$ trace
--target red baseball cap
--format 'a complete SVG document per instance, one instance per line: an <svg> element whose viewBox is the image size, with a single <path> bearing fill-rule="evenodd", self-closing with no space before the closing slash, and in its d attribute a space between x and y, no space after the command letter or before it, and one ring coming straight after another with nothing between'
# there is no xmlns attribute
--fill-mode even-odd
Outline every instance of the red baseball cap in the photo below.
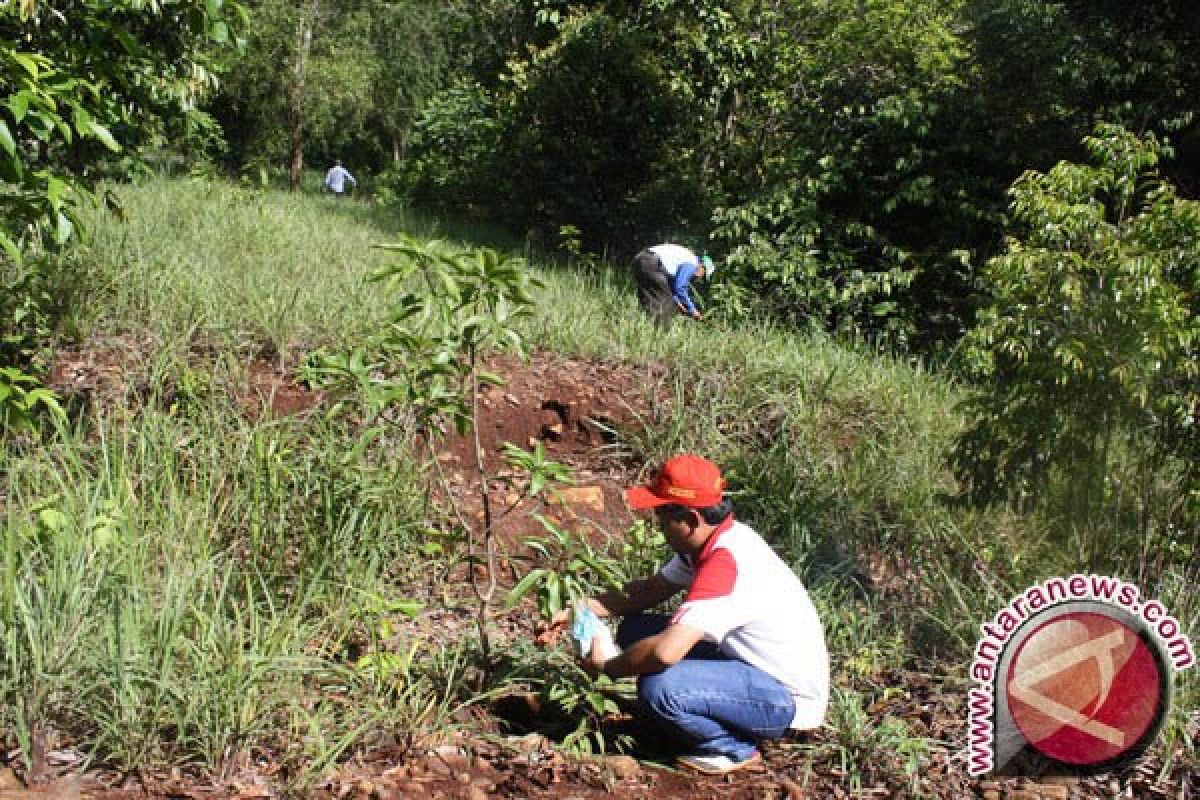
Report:
<svg viewBox="0 0 1200 800"><path fill-rule="evenodd" d="M627 489L626 495L629 506L637 511L671 504L695 508L704 508L716 505L721 502L726 484L718 467L712 462L700 456L685 454L670 458L662 467L655 481L647 486L638 486Z"/></svg>

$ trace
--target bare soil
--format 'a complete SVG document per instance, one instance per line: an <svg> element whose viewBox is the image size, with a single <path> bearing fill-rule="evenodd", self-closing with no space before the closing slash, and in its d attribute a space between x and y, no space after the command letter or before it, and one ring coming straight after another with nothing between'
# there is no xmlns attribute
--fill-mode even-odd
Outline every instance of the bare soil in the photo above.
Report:
<svg viewBox="0 0 1200 800"><path fill-rule="evenodd" d="M625 531L634 520L623 501L623 488L637 479L639 466L618 444L616 431L632 429L648 414L650 401L665 402L664 398L647 397L638 380L638 374L623 365L567 358L547 353L534 353L527 362L511 357L498 357L486 364L488 370L507 379L503 386L484 385L480 391L478 433L451 437L439 445L437 459L444 482L437 488L445 501L447 494L477 522L482 515L481 463L489 478L488 491L494 517L493 531L507 551L518 551L524 538L544 535L544 528L530 515L536 511L552 522L588 532L598 539ZM507 443L528 451L540 445L548 458L570 468L574 484L555 488L542 497L529 498L519 472L506 465L503 452Z"/></svg>
<svg viewBox="0 0 1200 800"><path fill-rule="evenodd" d="M636 719L613 717L612 732L633 731L639 744L632 756L568 758L541 734L514 731L511 719L475 718L465 729L424 750L384 747L353 757L307 793L323 800L483 800L487 798L729 798L733 800L918 797L1030 800L1084 798L1187 798L1200 796L1198 780L1181 743L1170 771L1160 775L1161 755L1148 758L1132 769L1097 777L1032 780L1012 778L980 780L967 776L965 757L965 686L914 660L910 670L856 679L838 668L836 682L872 696L888 697L865 710L862 731L823 729L811 735L765 744L762 768L720 778L678 772L660 738L639 729ZM596 536L619 535L633 519L623 501L622 488L639 479L644 465L617 445L613 430L636 428L654 405L667 400L653 395L655 368L571 359L540 353L527 363L508 358L495 359L488 367L508 379L505 385L484 390L480 403L479 454L492 480L487 489L498 516L495 529L506 556L521 555L525 538L541 535L541 526L529 517L530 510L544 511L549 518L597 532ZM282 777L268 758L223 783L210 783L176 771L123 776L98 768L81 773L82 757L68 753L33 777L17 766L15 754L0 758L0 800L73 800L82 796L108 800L146 800L150 798L268 798L277 796ZM145 351L133 342L118 341L60 354L50 382L69 402L121 405L134 390L125 379ZM301 386L270 360L247 363L247 385L236 388L238 406L251 417L303 415L321 408L326 398ZM453 498L477 524L481 514L480 483L474 436L444 440L436 453L443 479L435 491L443 502ZM570 490L548 500L531 500L501 456L505 441L527 449L540 443L549 457L571 467L577 482ZM888 719L904 721L911 737L924 738L931 752L914 775L906 772L904 758L885 742L864 746L861 741ZM432 608L421 622L422 631L440 631L450 642L472 623L466 609ZM536 627L527 607L496 620L505 636L533 636ZM1190 731L1192 753L1200 743L1200 724ZM529 709L534 729L538 708ZM854 775L859 788L847 791Z"/></svg>

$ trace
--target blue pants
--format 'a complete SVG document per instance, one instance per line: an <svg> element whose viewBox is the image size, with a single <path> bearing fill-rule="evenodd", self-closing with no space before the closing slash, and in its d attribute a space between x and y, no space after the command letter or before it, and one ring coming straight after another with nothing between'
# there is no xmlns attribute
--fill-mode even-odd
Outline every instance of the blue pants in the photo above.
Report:
<svg viewBox="0 0 1200 800"><path fill-rule="evenodd" d="M767 673L742 661L725 656L713 643L700 642L678 663L658 673L638 676L638 698L650 716L700 755L724 755L735 761L745 760L755 752L757 740L780 738L786 732L795 712L795 703L789 690ZM617 641L622 648L665 629L670 618L658 613L625 617L618 630Z"/></svg>

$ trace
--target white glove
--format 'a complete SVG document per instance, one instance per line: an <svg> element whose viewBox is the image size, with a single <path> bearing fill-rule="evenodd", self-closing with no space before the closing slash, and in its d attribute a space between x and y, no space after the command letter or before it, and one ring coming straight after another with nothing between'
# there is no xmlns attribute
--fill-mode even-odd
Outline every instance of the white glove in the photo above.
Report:
<svg viewBox="0 0 1200 800"><path fill-rule="evenodd" d="M577 646L578 652L581 659L587 657L593 646L598 648L597 653L606 661L618 655L620 651L613 639L611 631L589 607L575 607L573 615L572 634Z"/></svg>

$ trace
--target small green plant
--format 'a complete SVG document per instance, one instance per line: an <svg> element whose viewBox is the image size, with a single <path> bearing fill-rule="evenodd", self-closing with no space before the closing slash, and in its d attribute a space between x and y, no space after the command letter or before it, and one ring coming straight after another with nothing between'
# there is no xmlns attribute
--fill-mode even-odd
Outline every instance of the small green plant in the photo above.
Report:
<svg viewBox="0 0 1200 800"><path fill-rule="evenodd" d="M529 571L509 592L506 605L511 608L529 594L534 593L540 613L547 618L600 591L620 586L617 562L596 549L583 533L559 526L542 516L535 514L535 518L550 536L543 538L527 538L524 543L534 554L534 561L540 565Z"/></svg>
<svg viewBox="0 0 1200 800"><path fill-rule="evenodd" d="M612 750L626 751L633 745L632 738L627 735L611 736L602 731L605 719L620 712L619 697L627 697L630 693L629 687L620 685L606 676L591 677L576 665L563 665L559 671L550 673L544 688L544 695L562 710L564 714L577 720L575 726L561 741L561 746L569 751L579 753L604 753Z"/></svg>
<svg viewBox="0 0 1200 800"><path fill-rule="evenodd" d="M535 497L541 495L546 488L553 484L569 484L574 483L570 467L548 458L543 442L539 439L529 452L509 442L502 443L502 454L505 461L509 466L522 472L528 481L526 492L527 497Z"/></svg>
<svg viewBox="0 0 1200 800"><path fill-rule="evenodd" d="M354 661L355 670L372 677L379 686L403 686L411 680L411 668L420 645L419 641L412 641L407 648L397 650L393 641L396 634L395 620L399 615L413 620L423 608L422 602L404 599L392 599L373 591L359 591L360 604L352 618L366 631L368 639L367 650Z"/></svg>
<svg viewBox="0 0 1200 800"><path fill-rule="evenodd" d="M169 410L170 414L190 414L195 413L211 401L214 395L214 390L212 373L185 364L180 366L173 379Z"/></svg>
<svg viewBox="0 0 1200 800"><path fill-rule="evenodd" d="M526 691L534 690L554 707L555 713L539 720L547 734L553 736L562 748L572 753L583 754L629 751L633 744L632 738L626 734L616 734L605 730L605 722L633 701L633 683L614 681L606 676L592 677L580 667L571 651L563 646L546 650L519 643L510 655L507 670L501 677L501 684Z"/></svg>
<svg viewBox="0 0 1200 800"><path fill-rule="evenodd" d="M568 224L559 226L558 232L559 240L559 248L568 255L570 259L574 260L580 257L583 251L582 238L582 232L577 226Z"/></svg>
<svg viewBox="0 0 1200 800"><path fill-rule="evenodd" d="M924 739L912 736L906 723L902 720L890 716L878 723L870 717L861 694L852 690L834 687L830 697L829 724L835 733L833 746L850 791L858 791L888 777L890 772L898 768L909 778L911 791L918 792L920 766L928 761L929 747Z"/></svg>
<svg viewBox="0 0 1200 800"><path fill-rule="evenodd" d="M43 412L54 418L61 420L65 418L64 412L53 392L41 386L37 379L14 367L0 367L0 435L6 431L25 432L34 430L38 413Z"/></svg>
<svg viewBox="0 0 1200 800"><path fill-rule="evenodd" d="M447 422L460 434L471 433L483 518L481 530L464 524L472 587L479 602L477 621L484 664L492 662L486 623L488 608L498 588L495 544L493 534L495 515L489 492L491 474L485 463L478 427L480 386L503 384L503 379L483 368L483 359L492 350L509 349L523 355L526 345L517 325L532 314L531 279L522 259L505 256L489 248L464 250L440 241L423 242L403 236L398 242L378 246L398 259L373 273L372 280L399 294L388 321L368 348L342 357L318 357L304 370L307 380L325 378L325 386L359 392L373 415L362 435L366 440L380 436L379 422L389 422L389 414L407 414L413 428L429 445L446 432ZM474 569L479 561L486 569Z"/></svg>

